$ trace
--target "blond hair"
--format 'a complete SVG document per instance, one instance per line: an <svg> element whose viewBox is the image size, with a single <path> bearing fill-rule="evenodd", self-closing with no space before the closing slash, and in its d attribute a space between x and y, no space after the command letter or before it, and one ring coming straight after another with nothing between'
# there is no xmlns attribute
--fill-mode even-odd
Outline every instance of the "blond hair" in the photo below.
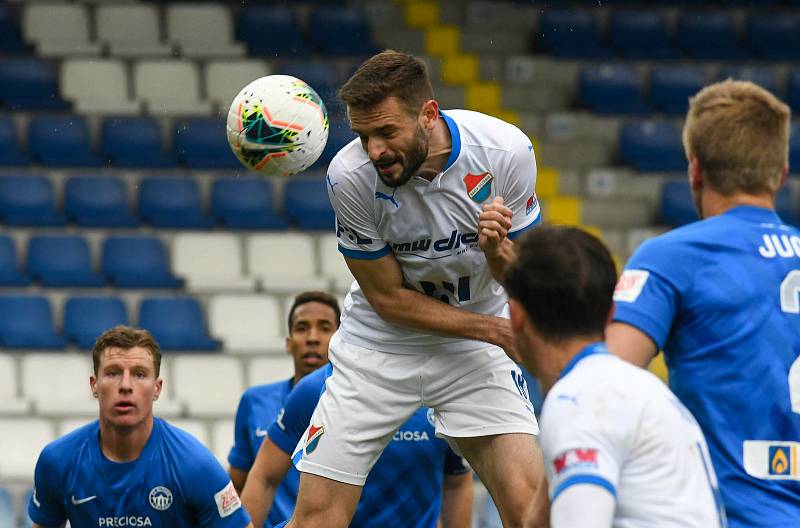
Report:
<svg viewBox="0 0 800 528"><path fill-rule="evenodd" d="M723 196L730 196L739 192L750 194L775 194L779 187L783 170L788 160L788 148L790 109L768 91L749 81L728 80L707 86L690 99L690 105L683 131L683 145L688 158L696 157L709 185Z"/></svg>

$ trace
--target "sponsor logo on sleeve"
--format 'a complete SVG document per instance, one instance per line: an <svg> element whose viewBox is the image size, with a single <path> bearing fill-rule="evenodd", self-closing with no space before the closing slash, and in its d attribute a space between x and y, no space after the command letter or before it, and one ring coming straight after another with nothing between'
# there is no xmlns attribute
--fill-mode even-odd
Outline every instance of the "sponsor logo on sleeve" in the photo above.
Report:
<svg viewBox="0 0 800 528"><path fill-rule="evenodd" d="M233 513L241 507L241 501L232 482L230 482L221 490L214 495L214 499L216 503L219 514L221 518L225 518Z"/></svg>
<svg viewBox="0 0 800 528"><path fill-rule="evenodd" d="M629 269L624 271L615 289L613 297L615 301L622 302L635 302L641 293L643 288L647 281L650 273L648 271L635 269Z"/></svg>
<svg viewBox="0 0 800 528"><path fill-rule="evenodd" d="M530 197L529 197L526 203L526 208L525 212L526 216L531 214L538 204L538 199L535 193Z"/></svg>
<svg viewBox="0 0 800 528"><path fill-rule="evenodd" d="M597 469L598 465L597 449L593 448L572 448L564 451L553 460L553 469L556 476L560 475L564 473L578 469L586 470Z"/></svg>

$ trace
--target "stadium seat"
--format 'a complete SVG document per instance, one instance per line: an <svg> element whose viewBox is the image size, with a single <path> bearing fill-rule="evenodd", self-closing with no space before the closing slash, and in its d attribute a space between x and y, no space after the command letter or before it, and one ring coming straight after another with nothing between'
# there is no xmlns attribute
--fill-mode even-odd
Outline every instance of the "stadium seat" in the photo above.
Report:
<svg viewBox="0 0 800 528"><path fill-rule="evenodd" d="M343 109L342 105L337 96L337 91L343 81L338 69L332 64L328 62L292 61L285 63L279 68L278 73L292 76L301 79L314 89L323 101L329 112Z"/></svg>
<svg viewBox="0 0 800 528"><path fill-rule="evenodd" d="M30 157L21 151L17 126L13 118L9 117L0 117L0 165L13 166L22 166L30 163Z"/></svg>
<svg viewBox="0 0 800 528"><path fill-rule="evenodd" d="M39 296L0 296L0 346L7 348L60 349L65 346L66 340L55 332L50 304L46 298Z"/></svg>
<svg viewBox="0 0 800 528"><path fill-rule="evenodd" d="M191 168L241 168L241 164L233 153L227 141L225 121L219 118L196 118L178 121L175 125L173 136L173 150L179 162Z"/></svg>
<svg viewBox="0 0 800 528"><path fill-rule="evenodd" d="M344 117L339 117L338 113L329 112L329 132L328 139L322 153L316 162L309 167L310 170L316 170L327 171L328 166L332 160L339 151L356 137L350 128L349 123Z"/></svg>
<svg viewBox="0 0 800 528"><path fill-rule="evenodd" d="M13 415L24 415L29 413L31 406L30 401L23 397L17 392L19 387L16 364L16 358L10 354L0 354L0 415L8 416ZM0 527L2 527L2 521L0 521ZM0 520L3 518L0 513Z"/></svg>
<svg viewBox="0 0 800 528"><path fill-rule="evenodd" d="M285 330L282 325L282 317L280 303L273 296L259 295L216 295L209 302L209 323L211 335L223 342L226 351L243 352L283 352L285 348Z"/></svg>
<svg viewBox="0 0 800 528"><path fill-rule="evenodd" d="M0 528L18 528L16 523L17 517L17 513L14 507L13 498L10 491L7 488L0 486Z"/></svg>
<svg viewBox="0 0 800 528"><path fill-rule="evenodd" d="M228 464L227 459L228 455L233 444L234 432L234 423L232 419L224 419L216 421L212 426L211 441L211 451L224 467Z"/></svg>
<svg viewBox="0 0 800 528"><path fill-rule="evenodd" d="M782 60L783 61L800 59L800 15L784 12L779 13L752 13L747 21L747 40L748 46L756 57L760 59Z"/></svg>
<svg viewBox="0 0 800 528"><path fill-rule="evenodd" d="M65 212L70 219L82 227L134 227L139 225L138 219L131 214L125 182L121 178L114 176L75 176L68 179L65 186Z"/></svg>
<svg viewBox="0 0 800 528"><path fill-rule="evenodd" d="M8 235L0 235L0 286L26 286L30 283L30 279L27 274L20 271L17 251L13 240Z"/></svg>
<svg viewBox="0 0 800 528"><path fill-rule="evenodd" d="M141 216L154 227L165 228L210 228L213 224L212 219L205 214L201 202L200 191L196 181L190 177L156 177L142 179L139 186L139 207Z"/></svg>
<svg viewBox="0 0 800 528"><path fill-rule="evenodd" d="M686 11L679 15L677 27L677 38L679 47L691 58L718 60L740 59L746 57L740 45L740 40L732 14L724 12L710 11Z"/></svg>
<svg viewBox="0 0 800 528"><path fill-rule="evenodd" d="M646 113L650 109L642 102L642 92L640 76L634 68L620 65L605 64L594 66L586 66L581 69L579 79L579 98L581 103L597 113L618 113L629 114Z"/></svg>
<svg viewBox="0 0 800 528"><path fill-rule="evenodd" d="M340 293L347 293L355 279L346 264L342 255L338 249L338 238L333 234L327 234L320 237L320 253L321 273L323 277L332 281L334 289Z"/></svg>
<svg viewBox="0 0 800 528"><path fill-rule="evenodd" d="M98 5L96 9L97 39L108 46L112 55L123 57L147 57L168 56L172 54L172 46L165 43L161 35L161 19L157 4L138 3L123 3L119 5Z"/></svg>
<svg viewBox="0 0 800 528"><path fill-rule="evenodd" d="M790 125L789 148L789 163L790 173L796 173L800 172L800 123L792 122Z"/></svg>
<svg viewBox="0 0 800 528"><path fill-rule="evenodd" d="M168 39L177 45L184 57L235 57L244 55L245 49L243 45L234 41L231 11L227 5L209 3L198 4L180 3L168 4L166 10L166 22Z"/></svg>
<svg viewBox="0 0 800 528"><path fill-rule="evenodd" d="M207 98L226 114L231 103L240 90L253 81L272 73L271 67L264 60L252 59L232 60L215 60L208 63L205 69L205 82Z"/></svg>
<svg viewBox="0 0 800 528"><path fill-rule="evenodd" d="M625 163L631 165L638 171L676 171L685 172L687 164L681 140L680 132L677 127L669 123L649 121L641 121L624 124L620 133L619 154L621 160Z"/></svg>
<svg viewBox="0 0 800 528"><path fill-rule="evenodd" d="M661 194L659 214L659 221L664 224L675 227L687 224L698 220L688 180L682 180L680 181L668 181L663 184Z"/></svg>
<svg viewBox="0 0 800 528"><path fill-rule="evenodd" d="M649 11L638 10L634 11L623 10L612 12L609 23L610 44L613 51L622 55L627 58L663 59L678 57L678 52L670 44L666 17L661 12L653 10Z"/></svg>
<svg viewBox="0 0 800 528"><path fill-rule="evenodd" d="M210 449L210 439L207 426L203 421L191 419L174 419L169 421L171 425L189 433L203 445Z"/></svg>
<svg viewBox="0 0 800 528"><path fill-rule="evenodd" d="M92 270L92 261L88 244L83 237L75 235L36 235L29 240L27 252L27 269L33 279L39 281L43 286L66 287L99 287L105 285L105 278Z"/></svg>
<svg viewBox="0 0 800 528"><path fill-rule="evenodd" d="M541 14L539 21L539 45L541 49L558 57L567 58L601 58L609 56L610 52L601 42L598 24L598 20L590 10L559 10L547 10Z"/></svg>
<svg viewBox="0 0 800 528"><path fill-rule="evenodd" d="M268 56L305 55L310 51L303 39L299 22L295 12L291 7L277 5L254 7L250 6L240 9L238 23L238 38L247 45L250 54Z"/></svg>
<svg viewBox="0 0 800 528"><path fill-rule="evenodd" d="M117 288L180 288L183 284L183 280L174 276L170 270L169 259L162 243L158 238L145 236L111 236L104 240L102 246L102 272L112 280Z"/></svg>
<svg viewBox="0 0 800 528"><path fill-rule="evenodd" d="M18 18L16 10L11 5L0 5L0 52L7 53L15 53L29 51L21 36Z"/></svg>
<svg viewBox="0 0 800 528"><path fill-rule="evenodd" d="M122 61L110 59L89 60L83 59L70 59L63 62L61 69L61 88L64 99L73 102L75 110L81 114L102 114L127 115L140 113L141 103L131 99L128 87L129 83L126 66Z"/></svg>
<svg viewBox="0 0 800 528"><path fill-rule="evenodd" d="M0 102L4 103L6 109L16 110L45 109L57 110L67 108L67 104L60 98L58 83L58 69L54 63L36 58L0 58Z"/></svg>
<svg viewBox="0 0 800 528"><path fill-rule="evenodd" d="M159 168L172 167L176 164L174 158L165 152L162 128L157 121L151 118L143 117L117 117L107 119L103 121L100 135L102 156L114 166L121 168Z"/></svg>
<svg viewBox="0 0 800 528"><path fill-rule="evenodd" d="M278 354L280 355L262 356L256 357L250 360L247 367L248 379L248 386L270 383L288 379L294 375L294 368L292 358L287 354Z"/></svg>
<svg viewBox="0 0 800 528"><path fill-rule="evenodd" d="M0 480L18 480L31 481L36 462L42 449L55 438L54 428L50 421L38 418L2 418L0 422Z"/></svg>
<svg viewBox="0 0 800 528"><path fill-rule="evenodd" d="M320 6L313 9L308 19L308 33L311 43L317 52L326 55L370 56L378 51L372 43L369 25L363 10L358 6Z"/></svg>
<svg viewBox="0 0 800 528"><path fill-rule="evenodd" d="M263 288L269 291L285 294L292 294L305 290L324 290L328 288L327 280L316 275L316 258L313 241L310 235L302 233L272 233L251 235L247 240L247 268L250 274L258 278Z"/></svg>
<svg viewBox="0 0 800 528"><path fill-rule="evenodd" d="M54 167L96 167L101 165L102 161L93 151L90 133L86 120L82 117L76 115L60 117L35 117L31 119L28 130L28 147L33 159L44 165Z"/></svg>
<svg viewBox="0 0 800 528"><path fill-rule="evenodd" d="M284 190L284 214L291 224L301 229L312 230L331 230L335 228L335 216L328 197L325 180L321 178L317 179L304 179L298 178L287 181Z"/></svg>
<svg viewBox="0 0 800 528"><path fill-rule="evenodd" d="M800 226L800 213L794 205L791 191L788 185L781 187L776 195L776 199L775 210L783 221L788 224L795 226Z"/></svg>
<svg viewBox="0 0 800 528"><path fill-rule="evenodd" d="M688 109L688 99L701 90L708 83L708 74L704 68L693 66L658 66L651 69L650 82L650 100L657 111L684 116Z"/></svg>
<svg viewBox="0 0 800 528"><path fill-rule="evenodd" d="M783 87L780 82L778 74L774 70L764 67L741 67L737 68L723 68L719 73L718 80L723 80L730 78L737 80L744 80L753 82L775 94L778 97L782 97L783 91Z"/></svg>
<svg viewBox="0 0 800 528"><path fill-rule="evenodd" d="M27 513L27 504L29 504L33 493L33 489L29 488L24 494L23 499L23 504L24 506L21 510L21 523L19 528L33 528L33 522L30 518Z"/></svg>
<svg viewBox="0 0 800 528"><path fill-rule="evenodd" d="M200 76L197 64L193 61L176 59L163 59L161 60L142 60L134 64L134 88L135 96L144 102L148 113L155 116L199 116L211 114L211 101L201 100L200 81Z"/></svg>
<svg viewBox="0 0 800 528"><path fill-rule="evenodd" d="M26 40L35 44L39 56L77 56L82 55L97 56L101 49L100 45L90 41L89 17L88 6L83 4L49 3L42 4L30 3L23 8L22 19L22 28Z"/></svg>
<svg viewBox="0 0 800 528"><path fill-rule="evenodd" d="M287 224L285 220L277 214L272 186L265 178L246 177L233 179L223 178L214 181L211 194L212 212L217 222L228 229L284 229Z"/></svg>
<svg viewBox="0 0 800 528"><path fill-rule="evenodd" d="M138 326L148 329L154 336L164 350L179 350L212 351L217 350L221 344L208 336L203 312L197 301L189 297L147 297L142 300L139 310Z"/></svg>
<svg viewBox="0 0 800 528"><path fill-rule="evenodd" d="M117 325L129 325L126 307L120 298L104 296L102 297L72 297L66 301L64 309L64 336L79 347L85 349L91 349L99 336L105 331Z"/></svg>
<svg viewBox="0 0 800 528"><path fill-rule="evenodd" d="M786 102L790 105L793 112L800 112L800 71L791 71L788 75L788 85ZM800 161L800 158L794 158L799 161Z"/></svg>
<svg viewBox="0 0 800 528"><path fill-rule="evenodd" d="M255 289L255 279L244 275L242 251L239 237L229 233L180 233L175 236L172 252L173 269L176 274L185 278L188 289L195 291L251 291Z"/></svg>
<svg viewBox="0 0 800 528"><path fill-rule="evenodd" d="M91 356L85 353L29 353L22 356L21 369L21 377L25 395L33 401L38 414L65 417L96 417L98 411L97 402L92 397L89 381L93 368Z"/></svg>
<svg viewBox="0 0 800 528"><path fill-rule="evenodd" d="M0 217L7 225L18 226L63 226L66 221L63 215L56 210L53 186L45 176L28 175L26 176L8 176L0 177Z"/></svg>
<svg viewBox="0 0 800 528"><path fill-rule="evenodd" d="M219 355L214 356L182 355L175 357L172 361L173 386L176 398L184 402L191 417L197 418L224 417L230 416L237 405L244 387L242 369L238 358ZM229 439L232 443L233 436Z"/></svg>

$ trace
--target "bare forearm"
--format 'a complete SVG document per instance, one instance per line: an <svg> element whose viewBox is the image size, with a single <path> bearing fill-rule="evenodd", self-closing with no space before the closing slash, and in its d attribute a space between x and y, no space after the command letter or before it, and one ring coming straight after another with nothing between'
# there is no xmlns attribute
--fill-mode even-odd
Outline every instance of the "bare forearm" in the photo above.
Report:
<svg viewBox="0 0 800 528"><path fill-rule="evenodd" d="M273 502L275 493L275 487L268 482L258 479L249 478L242 493L241 499L244 507L251 516L252 520L254 526L263 526Z"/></svg>
<svg viewBox="0 0 800 528"><path fill-rule="evenodd" d="M232 467L229 467L228 472L231 478L231 480L237 492L241 495L247 479L248 471L247 471Z"/></svg>
<svg viewBox="0 0 800 528"><path fill-rule="evenodd" d="M495 280L501 284L504 284L505 271L516 257L516 244L512 241L506 238L498 246L496 253L493 255L486 255L488 265Z"/></svg>
<svg viewBox="0 0 800 528"><path fill-rule="evenodd" d="M459 528L471 526L471 518L473 502L473 486L471 473L463 476L451 477L446 477L443 489L442 507L440 518L440 526L443 528ZM447 481L451 478L451 482Z"/></svg>

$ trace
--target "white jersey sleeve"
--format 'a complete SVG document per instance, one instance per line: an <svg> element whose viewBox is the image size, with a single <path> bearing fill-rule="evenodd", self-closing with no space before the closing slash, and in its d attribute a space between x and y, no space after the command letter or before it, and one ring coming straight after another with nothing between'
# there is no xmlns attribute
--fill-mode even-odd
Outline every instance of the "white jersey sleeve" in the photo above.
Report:
<svg viewBox="0 0 800 528"><path fill-rule="evenodd" d="M550 516L550 528L610 528L613 522L616 503L613 497L600 487L587 484L579 484L568 488L559 495L558 500L551 505Z"/></svg>
<svg viewBox="0 0 800 528"><path fill-rule="evenodd" d="M521 132L514 134L510 154L505 159L506 166L501 168L505 173L502 186L498 191L498 195L503 197L505 205L512 209L513 215L511 229L508 236L512 240L523 233L526 229L540 223L540 207L535 192L537 166L532 144L529 138Z"/></svg>

